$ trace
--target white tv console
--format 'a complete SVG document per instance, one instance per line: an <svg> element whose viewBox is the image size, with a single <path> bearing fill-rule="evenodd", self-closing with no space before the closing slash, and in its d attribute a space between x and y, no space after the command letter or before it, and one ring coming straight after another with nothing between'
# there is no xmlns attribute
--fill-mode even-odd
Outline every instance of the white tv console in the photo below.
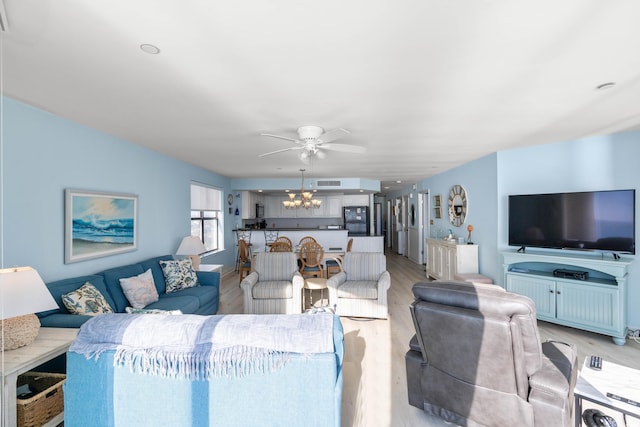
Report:
<svg viewBox="0 0 640 427"><path fill-rule="evenodd" d="M632 261L628 259L606 259L591 255L573 254L561 254L541 252L520 253L515 251L503 251L504 283L508 291L528 296L535 302L538 319L611 336L615 344L624 346L626 339L627 307L627 287L628 267ZM584 271L589 273L588 281L553 276L554 269L566 269Z"/></svg>

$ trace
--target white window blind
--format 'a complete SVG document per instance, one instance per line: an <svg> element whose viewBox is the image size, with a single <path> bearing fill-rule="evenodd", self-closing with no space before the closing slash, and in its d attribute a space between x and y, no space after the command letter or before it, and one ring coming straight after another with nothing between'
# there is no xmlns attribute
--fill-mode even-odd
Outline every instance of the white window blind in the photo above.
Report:
<svg viewBox="0 0 640 427"><path fill-rule="evenodd" d="M222 204L221 200L222 198L222 192L216 189L196 184L191 184L191 210L206 211L220 211Z"/></svg>

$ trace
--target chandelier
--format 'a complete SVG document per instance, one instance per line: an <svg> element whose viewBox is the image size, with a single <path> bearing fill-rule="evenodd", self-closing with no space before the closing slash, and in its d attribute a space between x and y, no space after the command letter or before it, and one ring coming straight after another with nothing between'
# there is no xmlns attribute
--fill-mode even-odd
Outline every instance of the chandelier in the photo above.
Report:
<svg viewBox="0 0 640 427"><path fill-rule="evenodd" d="M305 169L300 169L302 176L301 188L300 193L300 198L296 199L296 193L288 193L289 200L283 201L283 205L286 209L290 209L305 208L305 209L314 208L316 209L321 207L321 201L317 199L313 199L313 193L304 190L304 175Z"/></svg>

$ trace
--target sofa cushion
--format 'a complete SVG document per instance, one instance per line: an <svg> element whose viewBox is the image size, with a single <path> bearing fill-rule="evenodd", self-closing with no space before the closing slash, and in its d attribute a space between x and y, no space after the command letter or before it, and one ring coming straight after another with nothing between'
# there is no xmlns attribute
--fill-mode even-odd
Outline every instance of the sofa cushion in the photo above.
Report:
<svg viewBox="0 0 640 427"><path fill-rule="evenodd" d="M285 281L258 281L252 288L252 295L253 299L276 299L293 298L293 286L291 281Z"/></svg>
<svg viewBox="0 0 640 427"><path fill-rule="evenodd" d="M109 269L102 272L107 289L115 303L114 311L121 313L124 313L127 306L129 306L129 302L126 297L120 285L119 279L122 278L132 277L144 273L142 265L138 263Z"/></svg>
<svg viewBox="0 0 640 427"><path fill-rule="evenodd" d="M62 300L62 295L76 290L83 286L86 282L90 282L94 287L98 289L110 306L114 308L115 304L105 285L103 276L99 275L88 275L65 279L47 283L47 287L56 302L60 308L39 313L37 313L39 318L43 318L52 314L69 314Z"/></svg>
<svg viewBox="0 0 640 427"><path fill-rule="evenodd" d="M106 313L113 313L113 310L99 290L89 282L86 282L83 286L78 289L67 294L62 295L62 302L70 313L83 315L94 316Z"/></svg>
<svg viewBox="0 0 640 427"><path fill-rule="evenodd" d="M378 285L377 281L357 280L352 281L347 281L338 287L338 298L368 299L378 299Z"/></svg>
<svg viewBox="0 0 640 427"><path fill-rule="evenodd" d="M191 296L197 298L201 307L217 299L218 291L217 287L207 286L197 286L194 287L183 289L178 292L168 293L170 294L165 294L165 298L174 298L180 296Z"/></svg>
<svg viewBox="0 0 640 427"><path fill-rule="evenodd" d="M153 276L154 282L159 295L166 292L166 286L163 272L159 262L162 261L173 260L173 256L169 255L165 255L163 256L155 257L140 263L144 270L151 269Z"/></svg>
<svg viewBox="0 0 640 427"><path fill-rule="evenodd" d="M126 307L126 314L156 314L175 315L179 315L184 314L179 310L166 310L156 309L138 308Z"/></svg>
<svg viewBox="0 0 640 427"><path fill-rule="evenodd" d="M128 300L134 309L141 309L149 304L158 300L159 296L154 283L154 279L150 268L143 273L133 277L120 279L120 284Z"/></svg>
<svg viewBox="0 0 640 427"><path fill-rule="evenodd" d="M165 279L166 287L166 293L174 292L199 285L198 283L197 276L190 258L180 260L159 261Z"/></svg>
<svg viewBox="0 0 640 427"><path fill-rule="evenodd" d="M190 295L184 295L182 291L175 295L167 294L161 294L158 301L150 304L144 308L151 309L156 309L169 310L180 309L185 314L192 314L197 313L200 307L200 303L198 298Z"/></svg>

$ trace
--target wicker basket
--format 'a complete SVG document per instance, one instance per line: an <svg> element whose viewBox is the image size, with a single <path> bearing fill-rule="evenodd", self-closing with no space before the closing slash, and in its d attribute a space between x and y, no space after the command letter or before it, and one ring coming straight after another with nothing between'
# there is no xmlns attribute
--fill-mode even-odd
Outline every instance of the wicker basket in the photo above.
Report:
<svg viewBox="0 0 640 427"><path fill-rule="evenodd" d="M17 425L21 427L33 427L40 426L46 423L62 412L64 408L64 402L62 386L66 378L66 374L60 374L36 372L26 372L18 377L17 387L28 384L30 389L36 394L29 397L17 399Z"/></svg>

